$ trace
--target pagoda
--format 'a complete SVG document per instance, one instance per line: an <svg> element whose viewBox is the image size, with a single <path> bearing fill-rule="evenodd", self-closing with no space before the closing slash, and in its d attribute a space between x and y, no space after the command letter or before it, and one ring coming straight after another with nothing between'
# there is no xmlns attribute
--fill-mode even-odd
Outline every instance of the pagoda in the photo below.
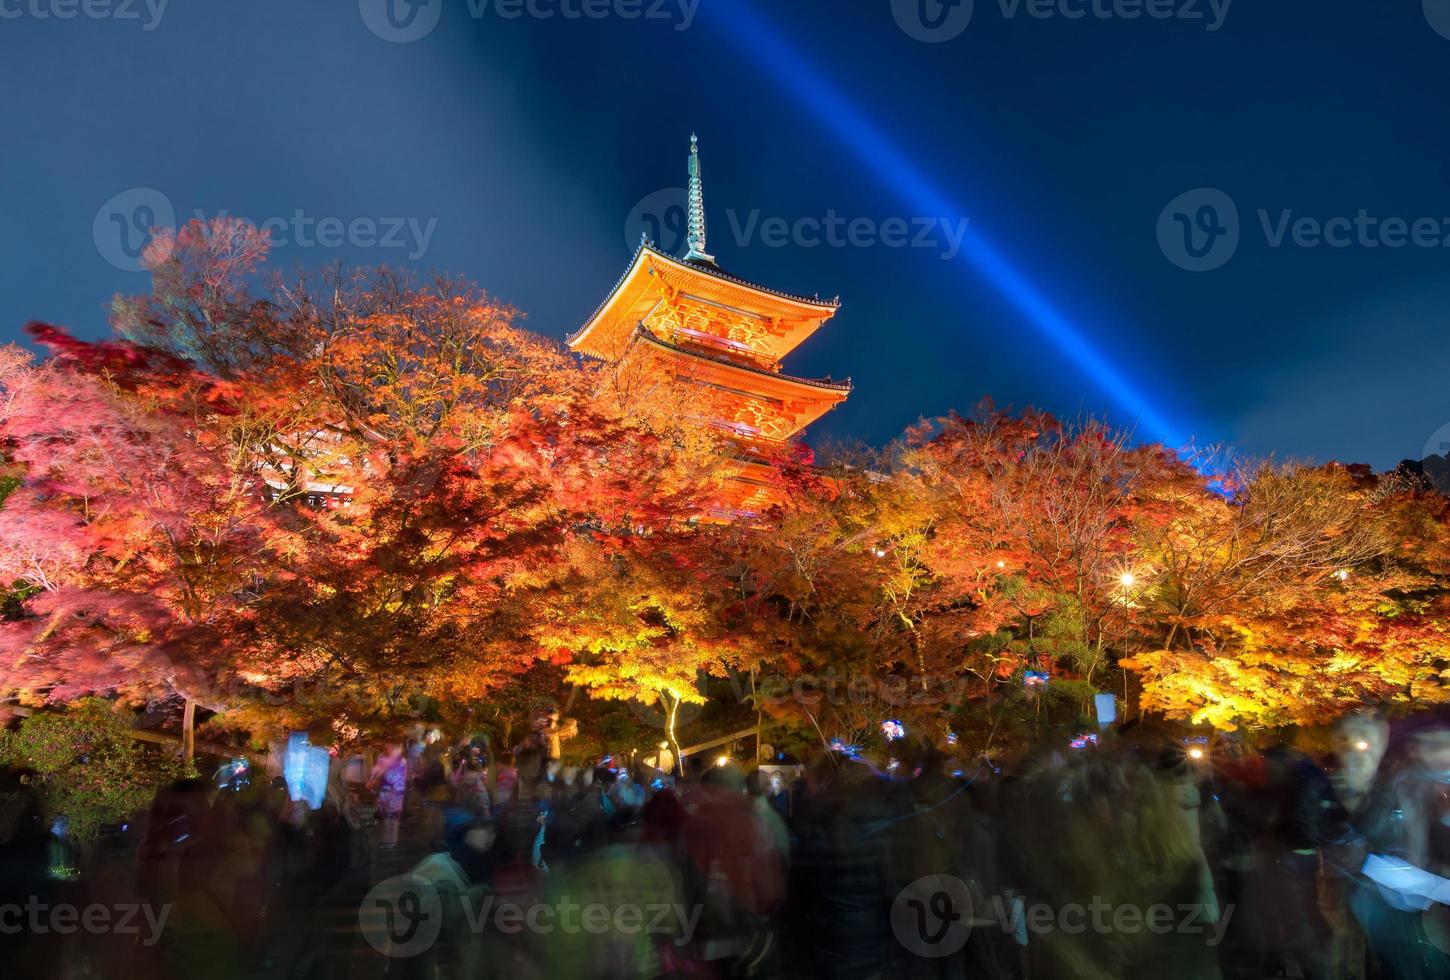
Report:
<svg viewBox="0 0 1450 980"><path fill-rule="evenodd" d="M670 256L644 237L623 276L587 322L567 340L570 349L601 360L626 362L651 374L701 387L700 421L726 431L737 452L723 503L737 515L758 514L780 498L768 459L812 422L848 397L851 383L797 378L781 372L781 360L836 313L840 301L793 295L757 285L724 272L707 250L705 213L697 137L692 135L688 166L687 251L679 258Z"/></svg>

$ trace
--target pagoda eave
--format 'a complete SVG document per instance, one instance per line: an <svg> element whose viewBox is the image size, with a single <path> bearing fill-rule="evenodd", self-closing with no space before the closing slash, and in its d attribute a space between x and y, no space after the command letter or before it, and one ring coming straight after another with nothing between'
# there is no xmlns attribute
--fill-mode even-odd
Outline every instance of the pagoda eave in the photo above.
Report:
<svg viewBox="0 0 1450 980"><path fill-rule="evenodd" d="M641 355L657 362L660 370L675 381L703 388L702 419L749 443L778 444L789 439L847 398L851 385L803 379L747 367L679 348L641 331L628 358Z"/></svg>
<svg viewBox="0 0 1450 980"><path fill-rule="evenodd" d="M617 357L637 323L645 320L665 296L682 296L701 304L757 317L770 328L758 331L756 355L767 360L778 360L799 345L836 312L840 303L782 293L726 274L712 264L675 259L643 241L624 274L588 321L565 341L572 350L602 359Z"/></svg>
<svg viewBox="0 0 1450 980"><path fill-rule="evenodd" d="M845 400L853 389L850 379L840 382L829 379L813 379L803 378L740 363L718 356L684 348L664 340L641 328L636 331L635 340L677 356L702 374L716 374L746 383L764 393L799 397L804 396L834 405Z"/></svg>

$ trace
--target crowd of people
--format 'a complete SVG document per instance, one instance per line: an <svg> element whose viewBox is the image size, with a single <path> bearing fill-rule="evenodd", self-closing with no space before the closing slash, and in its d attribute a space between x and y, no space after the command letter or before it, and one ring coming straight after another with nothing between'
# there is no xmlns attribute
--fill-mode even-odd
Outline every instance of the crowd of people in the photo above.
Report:
<svg viewBox="0 0 1450 980"><path fill-rule="evenodd" d="M623 977L948 978L1110 980L1294 976L1326 980L1450 977L1450 733L1450 726L1426 717L1396 724L1359 714L1338 725L1332 750L1317 757L1281 744L1261 752L1228 735L1202 742L1111 737L1043 747L1016 762L958 761L939 748L902 737L873 758L836 744L796 768L742 766L725 758L698 758L668 774L629 757L572 764L560 755L557 718L547 718L521 743L502 750L481 738L427 739L384 746L360 784L333 779L321 807L308 807L278 778L188 780L163 789L137 828L91 847L77 881L47 878L47 832L35 801L11 791L1 827L0 972L7 976L292 977ZM6 905L38 901L149 906L156 936L7 930Z"/></svg>

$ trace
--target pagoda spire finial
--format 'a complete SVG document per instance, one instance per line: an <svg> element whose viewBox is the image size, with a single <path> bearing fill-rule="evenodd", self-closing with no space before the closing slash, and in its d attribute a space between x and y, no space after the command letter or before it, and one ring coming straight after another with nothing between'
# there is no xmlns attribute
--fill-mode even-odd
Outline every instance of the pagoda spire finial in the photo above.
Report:
<svg viewBox="0 0 1450 980"><path fill-rule="evenodd" d="M713 263L714 258L706 252L706 222L703 199L703 192L697 135L692 132L688 171L689 176L688 193L688 230L687 241L688 249L684 261L698 260Z"/></svg>

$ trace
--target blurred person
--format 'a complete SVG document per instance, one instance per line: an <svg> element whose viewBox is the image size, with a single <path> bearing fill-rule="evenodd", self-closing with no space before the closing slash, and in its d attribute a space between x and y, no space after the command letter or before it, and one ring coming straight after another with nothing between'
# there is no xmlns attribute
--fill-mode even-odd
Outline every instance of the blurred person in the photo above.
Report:
<svg viewBox="0 0 1450 980"><path fill-rule="evenodd" d="M488 813L490 805L487 785L488 769L482 749L478 746L468 746L456 758L450 779L455 804L474 813Z"/></svg>
<svg viewBox="0 0 1450 980"><path fill-rule="evenodd" d="M787 951L786 975L861 980L889 975L897 947L887 912L898 876L892 865L891 836L880 831L896 814L885 797L884 784L867 765L842 753L830 753L814 765L797 807L793 827L798 845L791 864L790 892L797 900L786 909L793 944Z"/></svg>
<svg viewBox="0 0 1450 980"><path fill-rule="evenodd" d="M246 977L260 970L267 908L271 893L265 863L274 829L266 808L228 793L215 800L193 845L182 854L178 871L177 897L162 945L162 955L167 977Z"/></svg>
<svg viewBox="0 0 1450 980"><path fill-rule="evenodd" d="M1263 968L1270 972L1284 969L1292 960L1308 980L1328 980L1332 975L1332 929L1320 906L1319 889L1322 850L1345 843L1351 832L1348 813L1339 802L1326 771L1306 754L1281 744L1265 751L1268 779L1266 794L1273 808L1264 838L1258 886L1261 890L1269 940Z"/></svg>
<svg viewBox="0 0 1450 980"><path fill-rule="evenodd" d="M33 774L23 770L0 771L0 904L24 907L31 898L49 905L59 886L48 874L48 846L51 836L40 796L32 782ZM38 936L23 930L0 930L0 961L7 975L40 977L59 976L57 938L54 934Z"/></svg>
<svg viewBox="0 0 1450 980"><path fill-rule="evenodd" d="M387 848L396 847L399 837L400 825L408 783L409 764L401 742L390 742L374 766L367 785L369 790L376 794L379 820L379 846Z"/></svg>
<svg viewBox="0 0 1450 980"><path fill-rule="evenodd" d="M491 796L491 804L495 817L499 810L515 796L518 782L518 771L515 765L515 755L511 752L502 752L498 758L498 764L493 776Z"/></svg>
<svg viewBox="0 0 1450 980"><path fill-rule="evenodd" d="M1388 980L1421 980L1450 976L1450 920L1445 903L1429 897L1432 889L1442 896L1450 891L1450 773L1450 727L1435 718L1420 722L1407 736L1406 749L1398 765L1371 789L1356 820L1368 854L1349 905L1364 931L1380 976ZM1394 869L1390 878L1383 875L1385 867ZM1381 873L1371 872L1378 865Z"/></svg>
<svg viewBox="0 0 1450 980"><path fill-rule="evenodd" d="M1020 888L1027 905L1043 904L1060 914L1065 907L1107 908L1114 917L1121 908L1135 909L1139 915L1156 906L1166 906L1182 917L1189 908L1200 931L1117 928L1115 917L1109 929L1054 929L1026 937L1034 974L1067 980L1104 980L1160 976L1183 980L1215 980L1220 975L1209 931L1204 931L1216 910L1203 882L1201 853L1184 817L1176 789L1137 760L1098 752L1094 758L1029 776L1023 808L1010 818L1019 822L1023 878Z"/></svg>
<svg viewBox="0 0 1450 980"><path fill-rule="evenodd" d="M1358 875L1368 855L1364 830L1365 818L1384 809L1388 783L1383 764L1389 748L1390 726L1377 712L1359 711L1341 718L1333 728L1330 782L1337 799L1351 820L1353 832L1345 841L1324 847L1321 905L1332 930L1331 958L1335 980L1354 980L1364 976L1369 957L1368 940L1352 910L1356 890L1365 886Z"/></svg>
<svg viewBox="0 0 1450 980"><path fill-rule="evenodd" d="M694 812L684 828L684 884L690 905L703 909L695 948L700 959L715 966L718 972L752 976L768 973L777 958L776 933L786 894L788 852L747 791L744 773L733 763L709 766L691 795Z"/></svg>

